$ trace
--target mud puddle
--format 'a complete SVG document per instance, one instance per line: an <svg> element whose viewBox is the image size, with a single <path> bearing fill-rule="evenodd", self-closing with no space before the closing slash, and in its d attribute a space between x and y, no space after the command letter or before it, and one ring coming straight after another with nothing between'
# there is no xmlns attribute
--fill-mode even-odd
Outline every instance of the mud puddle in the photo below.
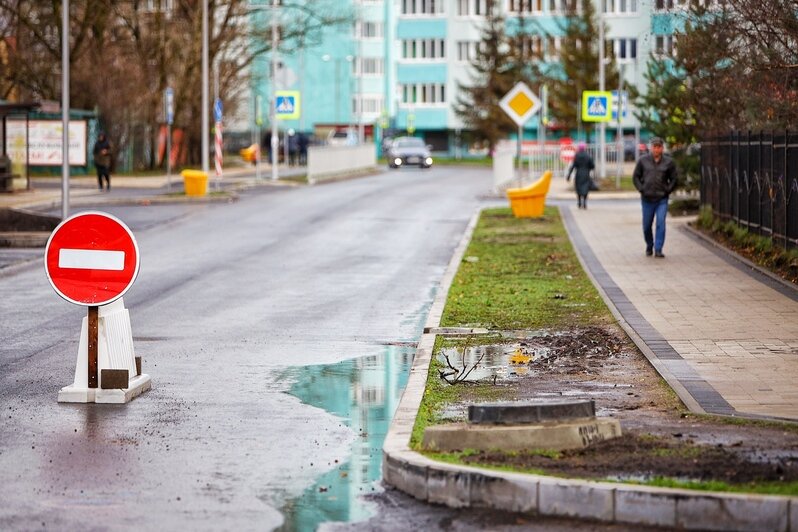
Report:
<svg viewBox="0 0 798 532"><path fill-rule="evenodd" d="M468 462L542 470L552 474L598 479L637 480L661 477L694 481L721 481L734 484L798 481L798 426L789 424L731 423L718 418L687 413L674 394L619 328L613 327L589 327L528 338L508 339L506 344L475 348L473 354L467 352L466 364L477 361L480 353L484 353L485 370L479 373L483 385L496 386L502 400L529 400L559 397L594 399L598 416L613 416L621 422L624 437L596 444L586 449L562 452L555 456L525 453L480 452L465 458ZM462 400L448 406L444 414L447 421L464 421L468 405L483 400L474 385L462 388ZM521 371L509 359L523 343L527 343L526 351L546 354L529 360Z"/></svg>
<svg viewBox="0 0 798 532"><path fill-rule="evenodd" d="M339 464L322 476L299 497L288 502L281 508L285 521L280 530L315 530L321 523L358 521L369 518L372 511L359 497L377 490L376 483L381 477L382 445L391 420L407 381L415 349L409 345L386 345L380 354L347 360L334 364L309 366L291 369L285 377L294 381L289 393L307 404L321 408L339 417L358 436L353 444L349 461Z"/></svg>

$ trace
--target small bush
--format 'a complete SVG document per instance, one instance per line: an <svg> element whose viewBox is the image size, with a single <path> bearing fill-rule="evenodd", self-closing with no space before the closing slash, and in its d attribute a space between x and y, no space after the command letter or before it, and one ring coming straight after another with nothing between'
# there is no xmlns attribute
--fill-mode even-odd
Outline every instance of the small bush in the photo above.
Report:
<svg viewBox="0 0 798 532"><path fill-rule="evenodd" d="M712 208L705 204L699 210L697 220L695 225L726 246L739 253L760 266L773 272L789 282L798 284L798 249L787 250L774 244L770 238L751 233L744 227L737 225L734 221L723 222L713 215Z"/></svg>

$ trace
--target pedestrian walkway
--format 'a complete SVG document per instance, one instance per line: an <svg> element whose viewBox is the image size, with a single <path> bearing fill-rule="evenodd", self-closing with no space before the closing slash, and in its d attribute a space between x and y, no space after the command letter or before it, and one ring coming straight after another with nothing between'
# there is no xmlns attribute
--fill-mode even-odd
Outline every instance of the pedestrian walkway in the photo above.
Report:
<svg viewBox="0 0 798 532"><path fill-rule="evenodd" d="M71 176L70 181L70 204L95 203L111 203L128 200L132 201L166 195L183 191L183 179L178 172L169 176L165 175L141 176L111 176L111 192L97 190L97 178L93 176ZM52 208L61 204L61 177L33 177L31 181L31 189L18 191L11 193L0 193L0 208ZM224 177L218 178L211 174L208 181L208 191L223 190L234 190L244 186L251 186L257 184L273 184L269 177L270 168L267 164L261 166L261 179L256 181L254 167L248 166L225 168ZM280 178L305 174L305 167L280 167ZM285 185L284 181L277 182Z"/></svg>
<svg viewBox="0 0 798 532"><path fill-rule="evenodd" d="M590 273L617 310L622 322L648 348L643 350L657 369L692 410L721 414L798 419L798 290L780 284L730 258L689 232L686 218L668 217L665 259L646 257L642 232L640 203L636 194L591 195L587 211L570 207L573 196L562 179L552 184L552 196L565 200L562 213L573 242Z"/></svg>

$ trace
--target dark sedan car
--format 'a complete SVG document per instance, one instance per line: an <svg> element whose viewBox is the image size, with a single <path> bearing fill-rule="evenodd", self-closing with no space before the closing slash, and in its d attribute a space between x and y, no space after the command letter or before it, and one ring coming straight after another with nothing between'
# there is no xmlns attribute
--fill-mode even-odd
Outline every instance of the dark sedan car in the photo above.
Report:
<svg viewBox="0 0 798 532"><path fill-rule="evenodd" d="M431 167L433 162L430 151L429 146L425 145L423 139L414 137L399 137L394 140L387 151L386 156L390 168L398 168L408 165L417 165L421 168L427 168Z"/></svg>

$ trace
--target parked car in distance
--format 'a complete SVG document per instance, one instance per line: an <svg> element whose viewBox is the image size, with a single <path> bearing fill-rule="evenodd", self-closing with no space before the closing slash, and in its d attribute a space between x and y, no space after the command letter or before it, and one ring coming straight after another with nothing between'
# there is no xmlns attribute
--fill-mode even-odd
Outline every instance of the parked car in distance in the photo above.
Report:
<svg viewBox="0 0 798 532"><path fill-rule="evenodd" d="M327 137L327 144L331 146L350 146L358 144L356 133L349 130L331 130Z"/></svg>
<svg viewBox="0 0 798 532"><path fill-rule="evenodd" d="M428 168L432 166L433 162L430 150L430 146L425 145L423 139L415 137L405 137L407 136L394 139L386 153L386 157L388 161L389 168L394 169L409 165L417 165L421 168Z"/></svg>

